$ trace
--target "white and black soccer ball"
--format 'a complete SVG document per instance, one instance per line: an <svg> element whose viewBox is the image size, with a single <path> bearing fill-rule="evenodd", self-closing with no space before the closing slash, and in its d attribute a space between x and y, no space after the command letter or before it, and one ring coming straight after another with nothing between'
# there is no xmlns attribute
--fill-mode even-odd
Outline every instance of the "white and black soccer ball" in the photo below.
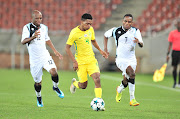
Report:
<svg viewBox="0 0 180 119"><path fill-rule="evenodd" d="M101 98L94 98L91 102L90 104L92 109L95 111L99 111L104 109L105 103L103 99Z"/></svg>

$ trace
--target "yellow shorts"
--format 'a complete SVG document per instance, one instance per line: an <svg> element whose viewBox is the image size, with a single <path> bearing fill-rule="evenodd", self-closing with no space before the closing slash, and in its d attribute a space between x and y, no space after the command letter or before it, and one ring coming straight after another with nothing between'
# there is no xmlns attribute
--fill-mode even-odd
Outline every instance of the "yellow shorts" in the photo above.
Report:
<svg viewBox="0 0 180 119"><path fill-rule="evenodd" d="M90 76L94 73L98 72L99 74L100 72L97 60L95 61L91 62L93 63L87 64L78 65L78 68L77 72L78 78L80 83L86 82L88 80L87 75L88 74Z"/></svg>

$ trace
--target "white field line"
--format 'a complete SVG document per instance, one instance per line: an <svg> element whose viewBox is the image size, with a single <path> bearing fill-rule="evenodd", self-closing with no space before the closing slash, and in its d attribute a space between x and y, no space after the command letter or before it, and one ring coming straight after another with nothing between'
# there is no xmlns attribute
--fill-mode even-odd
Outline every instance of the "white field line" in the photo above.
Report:
<svg viewBox="0 0 180 119"><path fill-rule="evenodd" d="M180 92L180 89L175 89L171 87L164 86L155 84L156 83L152 84L147 83L143 82L138 82L140 81L136 82L136 85L142 85L146 86L155 87L168 90L178 92ZM120 78L117 77L104 74L101 74L101 78L109 80L118 81L119 83L124 79Z"/></svg>

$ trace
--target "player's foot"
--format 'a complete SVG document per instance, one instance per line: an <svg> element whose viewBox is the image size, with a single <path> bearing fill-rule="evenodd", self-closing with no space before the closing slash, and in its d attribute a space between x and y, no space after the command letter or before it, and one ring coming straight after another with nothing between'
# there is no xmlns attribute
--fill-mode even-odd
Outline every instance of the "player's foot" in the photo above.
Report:
<svg viewBox="0 0 180 119"><path fill-rule="evenodd" d="M180 88L180 84L176 84L176 87L179 88Z"/></svg>
<svg viewBox="0 0 180 119"><path fill-rule="evenodd" d="M53 89L57 94L60 98L64 98L64 93L57 87L56 89L53 85Z"/></svg>
<svg viewBox="0 0 180 119"><path fill-rule="evenodd" d="M176 84L173 84L173 88L177 87L176 86Z"/></svg>
<svg viewBox="0 0 180 119"><path fill-rule="evenodd" d="M123 92L119 93L118 93L117 89L119 86L116 88L116 102L120 102L121 101L122 93Z"/></svg>
<svg viewBox="0 0 180 119"><path fill-rule="evenodd" d="M130 106L138 106L139 104L135 99L135 98L130 101Z"/></svg>
<svg viewBox="0 0 180 119"><path fill-rule="evenodd" d="M99 110L101 111L105 111L105 108L104 107Z"/></svg>
<svg viewBox="0 0 180 119"><path fill-rule="evenodd" d="M37 106L39 107L43 107L42 97L41 99L41 97L37 97Z"/></svg>
<svg viewBox="0 0 180 119"><path fill-rule="evenodd" d="M71 93L74 94L76 90L76 88L73 84L73 82L77 81L75 80L77 79L73 78L71 83L70 90Z"/></svg>

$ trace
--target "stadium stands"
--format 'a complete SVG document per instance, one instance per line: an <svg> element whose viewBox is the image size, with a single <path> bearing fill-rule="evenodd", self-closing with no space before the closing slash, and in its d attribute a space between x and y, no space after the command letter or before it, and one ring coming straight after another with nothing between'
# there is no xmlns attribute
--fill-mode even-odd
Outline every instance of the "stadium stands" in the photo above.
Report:
<svg viewBox="0 0 180 119"><path fill-rule="evenodd" d="M15 29L22 30L23 25L31 21L31 15L32 10L37 9L43 13L43 23L47 25L51 31L68 31L78 25L80 20L81 15L86 12L91 13L95 19L93 25L94 29L100 29L101 24L105 23L107 18L111 15L112 10L116 9L117 4L121 4L123 0L42 0L30 0L32 1L24 0L0 0L0 8L1 6L0 15L0 29ZM152 32L157 32L165 29L169 27L171 23L169 22L180 16L180 0L152 0L147 9L143 11L142 15L138 17L135 23L135 27L138 27L142 32L142 34L146 35L146 33L150 28Z"/></svg>
<svg viewBox="0 0 180 119"><path fill-rule="evenodd" d="M31 14L32 10L36 9L42 12L43 16L43 23L47 25L51 31L62 30L67 31L79 24L80 18L83 13L87 12L92 14L95 20L94 25L93 23L94 29L97 29L101 26L99 25L105 22L107 17L109 17L111 14L112 9L112 5L117 4L121 4L123 0L110 0L107 2L108 0L42 0L11 0L0 0L0 8L1 6L0 15L0 28L3 29L16 29L21 30L23 26L27 23L31 21Z"/></svg>
<svg viewBox="0 0 180 119"><path fill-rule="evenodd" d="M135 26L139 28L144 35L146 35L146 32L149 30L151 30L151 32L158 32L163 30L169 27L171 23L171 21L175 19L176 18L180 17L180 0L153 0L151 4L150 3L147 9L143 11L142 15L138 17L136 23L135 21Z"/></svg>

